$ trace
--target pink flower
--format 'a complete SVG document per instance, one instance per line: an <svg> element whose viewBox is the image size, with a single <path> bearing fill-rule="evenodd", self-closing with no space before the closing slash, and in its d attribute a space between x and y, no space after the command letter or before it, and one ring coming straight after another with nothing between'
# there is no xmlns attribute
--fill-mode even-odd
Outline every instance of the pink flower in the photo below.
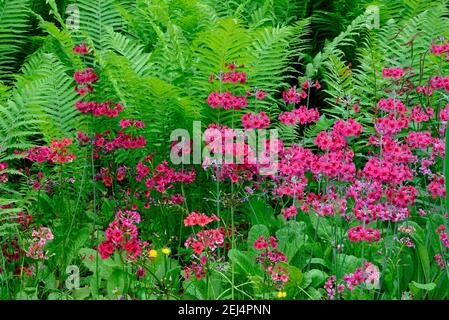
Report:
<svg viewBox="0 0 449 320"><path fill-rule="evenodd" d="M268 242L265 241L264 236L260 236L254 243L254 248L257 250L261 250L267 248L268 248Z"/></svg>
<svg viewBox="0 0 449 320"><path fill-rule="evenodd" d="M259 114L249 113L245 113L242 117L242 123L244 128L247 129L262 129L270 125L270 120L266 113L264 112L260 112Z"/></svg>
<svg viewBox="0 0 449 320"><path fill-rule="evenodd" d="M256 96L255 94L256 99L257 99L261 100L265 98L266 94L264 91L256 91Z"/></svg>
<svg viewBox="0 0 449 320"><path fill-rule="evenodd" d="M195 211L195 212L190 213L184 220L184 225L187 226L193 226L198 225L203 227L210 223L215 221L219 221L219 218L215 215L214 214L210 217L203 213L200 213Z"/></svg>
<svg viewBox="0 0 449 320"><path fill-rule="evenodd" d="M297 209L295 205L293 205L286 209L282 209L281 212L283 213L283 217L286 219L296 216L298 214Z"/></svg>
<svg viewBox="0 0 449 320"><path fill-rule="evenodd" d="M138 278L144 278L146 274L145 270L143 269L145 268L139 267L138 268L136 274Z"/></svg>
<svg viewBox="0 0 449 320"><path fill-rule="evenodd" d="M108 259L115 249L114 245L111 242L107 241L103 241L105 242L101 242L98 247L98 251L102 259Z"/></svg>
<svg viewBox="0 0 449 320"><path fill-rule="evenodd" d="M296 91L296 89L295 87L291 87L289 90L285 91L284 91L282 95L285 102L285 103L290 104L296 104L300 102L300 97Z"/></svg>
<svg viewBox="0 0 449 320"><path fill-rule="evenodd" d="M32 189L38 190L43 186L37 181L35 181L32 186L34 188Z"/></svg>
<svg viewBox="0 0 449 320"><path fill-rule="evenodd" d="M385 78L389 78L390 77L396 80L404 76L404 69L400 68L384 68L382 72L382 76Z"/></svg>
<svg viewBox="0 0 449 320"><path fill-rule="evenodd" d="M73 51L75 54L86 55L89 53L90 53L88 47L87 49L87 45L85 43L81 43L83 44L78 45L73 48Z"/></svg>
<svg viewBox="0 0 449 320"><path fill-rule="evenodd" d="M202 242L198 241L197 242L193 242L191 245L192 249L194 250L195 254L200 255L202 252L204 248L204 244Z"/></svg>

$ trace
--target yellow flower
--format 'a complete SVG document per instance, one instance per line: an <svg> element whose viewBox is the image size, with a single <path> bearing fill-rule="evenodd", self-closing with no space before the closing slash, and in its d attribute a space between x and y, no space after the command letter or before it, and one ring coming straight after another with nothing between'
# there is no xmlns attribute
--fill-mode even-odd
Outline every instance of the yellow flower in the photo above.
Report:
<svg viewBox="0 0 449 320"><path fill-rule="evenodd" d="M152 249L149 251L149 254L150 258L156 258L158 256L158 252L156 250Z"/></svg>
<svg viewBox="0 0 449 320"><path fill-rule="evenodd" d="M287 295L288 294L284 291L280 291L278 292L277 293L277 297L281 299L281 298L285 298Z"/></svg>
<svg viewBox="0 0 449 320"><path fill-rule="evenodd" d="M171 251L169 248L165 247L163 248L161 249L163 250L161 250L163 254L168 255L172 252Z"/></svg>

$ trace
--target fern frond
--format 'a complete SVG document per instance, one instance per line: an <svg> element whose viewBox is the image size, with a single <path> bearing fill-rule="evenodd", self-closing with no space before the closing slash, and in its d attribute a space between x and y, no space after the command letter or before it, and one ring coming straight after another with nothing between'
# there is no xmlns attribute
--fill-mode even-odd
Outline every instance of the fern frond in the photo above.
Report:
<svg viewBox="0 0 449 320"><path fill-rule="evenodd" d="M74 106L78 94L73 89L75 84L71 76L68 75L68 69L54 54L42 53L38 52L32 56L23 67L23 75L18 78L17 85L18 90L17 94L21 96L28 112L42 121L40 128L45 137L49 140L63 136L69 136L73 134L74 129L78 127L79 114Z"/></svg>
<svg viewBox="0 0 449 320"><path fill-rule="evenodd" d="M144 47L138 43L134 41L119 33L114 32L112 29L109 29L106 37L105 38L106 49L113 50L128 59L135 73L140 76L146 75L150 72L152 67L149 62L150 54L144 52Z"/></svg>
<svg viewBox="0 0 449 320"><path fill-rule="evenodd" d="M108 28L113 28L113 30L118 31L123 30L123 21L114 0L79 0L71 2L79 8L80 16L80 36L87 34L93 41L94 45L97 50L103 49L105 45L104 38L107 34Z"/></svg>
<svg viewBox="0 0 449 320"><path fill-rule="evenodd" d="M0 80L11 79L11 73L15 72L19 62L23 57L23 46L27 43L26 32L30 29L29 18L29 11L30 0L0 0Z"/></svg>

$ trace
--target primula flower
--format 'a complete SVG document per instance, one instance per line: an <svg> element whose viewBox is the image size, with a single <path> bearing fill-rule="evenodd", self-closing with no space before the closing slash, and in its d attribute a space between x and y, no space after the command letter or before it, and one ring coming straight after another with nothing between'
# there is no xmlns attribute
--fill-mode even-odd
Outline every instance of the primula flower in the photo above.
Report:
<svg viewBox="0 0 449 320"><path fill-rule="evenodd" d="M139 267L138 268L136 274L138 278L144 278L146 274L145 270L143 269L145 268Z"/></svg>
<svg viewBox="0 0 449 320"><path fill-rule="evenodd" d="M268 242L266 241L265 240L264 236L260 236L254 243L253 245L256 250L260 250L268 248Z"/></svg>
<svg viewBox="0 0 449 320"><path fill-rule="evenodd" d="M431 47L430 49L432 54L436 55L440 55L443 53L449 52L449 43L438 44L432 43Z"/></svg>
<svg viewBox="0 0 449 320"><path fill-rule="evenodd" d="M74 76L74 78L77 84L82 84L93 83L97 81L98 80L98 76L97 76L92 68L88 68L82 71L75 71Z"/></svg>
<svg viewBox="0 0 449 320"><path fill-rule="evenodd" d="M445 263L443 258L441 254L436 254L434 257L435 260L438 266L441 270L444 270L445 266Z"/></svg>
<svg viewBox="0 0 449 320"><path fill-rule="evenodd" d="M390 77L396 80L404 76L404 69L400 68L384 68L382 72L382 76L385 78L389 78Z"/></svg>
<svg viewBox="0 0 449 320"><path fill-rule="evenodd" d="M244 128L247 129L263 129L269 126L270 124L270 120L266 113L264 112L260 112L259 114L249 113L245 113L242 117L242 123Z"/></svg>
<svg viewBox="0 0 449 320"><path fill-rule="evenodd" d="M285 102L285 103L290 104L296 104L300 102L300 98L304 98L308 96L307 95L303 90L302 92L298 94L295 87L292 87L286 91L283 92L282 95ZM304 95L305 93L305 97Z"/></svg>
<svg viewBox="0 0 449 320"><path fill-rule="evenodd" d="M63 138L60 140L53 140L50 147L45 146L35 147L28 150L27 155L27 159L38 163L42 163L46 161L50 163L64 163L73 162L76 158L75 154L70 154L68 149L66 147L72 144L72 140L67 138Z"/></svg>
<svg viewBox="0 0 449 320"><path fill-rule="evenodd" d="M305 106L300 106L300 107L290 112L284 112L280 114L278 118L282 123L287 125L292 126L296 125L297 123L302 124L306 124L316 122L319 120L319 114L318 109L313 108L309 109Z"/></svg>
<svg viewBox="0 0 449 320"><path fill-rule="evenodd" d="M123 250L127 254L125 258L130 261L134 261L142 254L143 248L140 240L138 236L138 232L136 224L139 224L141 220L139 213L135 211L125 210L118 210L114 220L109 225L105 232L106 240L99 244L98 251L103 259L108 259L111 254L116 250Z"/></svg>
<svg viewBox="0 0 449 320"><path fill-rule="evenodd" d="M8 174L6 173L2 173L2 171L6 171L4 170L8 169L8 163L4 162L0 162L0 182L2 183L6 183L8 180Z"/></svg>
<svg viewBox="0 0 449 320"><path fill-rule="evenodd" d="M256 99L263 100L265 98L266 94L264 91L256 91L256 96L255 94Z"/></svg>
<svg viewBox="0 0 449 320"><path fill-rule="evenodd" d="M363 241L370 242L379 242L381 237L379 229L365 228L364 227L359 225L348 230L348 237L350 241L355 242Z"/></svg>
<svg viewBox="0 0 449 320"><path fill-rule="evenodd" d="M215 221L219 221L219 218L214 214L210 217L203 213L200 213L195 211L195 212L190 213L184 220L184 225L187 226L193 226L198 225L203 227L210 223Z"/></svg>
<svg viewBox="0 0 449 320"><path fill-rule="evenodd" d="M248 104L247 101L246 96L236 96L232 95L228 90L223 93L215 92L210 93L207 99L207 103L213 108L217 108L219 107L228 110L232 109L237 110L241 109L246 108Z"/></svg>
<svg viewBox="0 0 449 320"><path fill-rule="evenodd" d="M33 229L32 238L25 256L35 259L48 259L46 252L44 252L43 248L47 243L48 241L53 240L53 235L50 229L45 227L39 227L41 228Z"/></svg>
<svg viewBox="0 0 449 320"><path fill-rule="evenodd" d="M102 259L108 259L113 252L114 252L115 248L112 242L107 241L103 241L105 242L100 243L98 247L98 251Z"/></svg>
<svg viewBox="0 0 449 320"><path fill-rule="evenodd" d="M427 188L431 193L431 197L433 198L437 198L438 196L442 197L446 196L445 179L443 176L434 175L433 180L429 183Z"/></svg>
<svg viewBox="0 0 449 320"><path fill-rule="evenodd" d="M90 53L88 47L87 49L87 45L85 43L81 43L81 44L74 47L73 50L73 51L75 54L86 55Z"/></svg>
<svg viewBox="0 0 449 320"><path fill-rule="evenodd" d="M298 213L297 209L295 205L293 205L286 209L282 209L281 212L283 213L283 217L286 219L296 216Z"/></svg>
<svg viewBox="0 0 449 320"><path fill-rule="evenodd" d="M436 230L436 232L437 234L438 232L441 243L446 247L449 248L449 240L447 234L446 229L444 224L441 224Z"/></svg>

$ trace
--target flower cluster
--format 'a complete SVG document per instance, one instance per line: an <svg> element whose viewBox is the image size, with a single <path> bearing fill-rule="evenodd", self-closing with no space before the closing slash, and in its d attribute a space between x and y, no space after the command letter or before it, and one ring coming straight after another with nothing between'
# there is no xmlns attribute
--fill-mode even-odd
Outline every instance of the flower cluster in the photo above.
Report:
<svg viewBox="0 0 449 320"><path fill-rule="evenodd" d="M76 54L85 55L92 53L92 50L90 49L88 49L87 45L85 43L81 43L83 44L77 45L73 48L73 52Z"/></svg>
<svg viewBox="0 0 449 320"><path fill-rule="evenodd" d="M336 121L330 134L326 131L323 131L318 134L315 140L315 144L322 150L337 151L343 149L347 144L347 138L353 136L358 137L363 130L363 127L356 121L350 118L346 122L342 120L338 120Z"/></svg>
<svg viewBox="0 0 449 320"><path fill-rule="evenodd" d="M436 231L439 235L439 238L441 242L445 247L449 248L449 241L446 230L445 225L440 225L436 230Z"/></svg>
<svg viewBox="0 0 449 320"><path fill-rule="evenodd" d="M192 227L196 226L200 226L202 229L198 232L189 236L184 244L186 248L191 248L193 251L192 259L189 266L184 266L185 278L188 279L192 274L198 279L200 279L207 275L207 269L211 263L217 260L217 256L216 249L220 247L225 247L225 241L226 237L230 236L232 232L227 230L223 227L210 229L204 229L205 226L213 222L218 222L221 220L215 215L207 216L206 214L197 212L196 211L189 214L184 220L184 225Z"/></svg>
<svg viewBox="0 0 449 320"><path fill-rule="evenodd" d="M94 150L95 155L96 153L96 158L98 158L98 154L100 151L105 154L122 149L137 149L142 148L146 145L147 141L143 136L139 135L135 137L121 130L118 131L116 137L112 137L111 131L107 130L102 133L96 133L93 140Z"/></svg>
<svg viewBox="0 0 449 320"><path fill-rule="evenodd" d="M422 93L427 96L431 96L433 94L433 90L430 87L426 86L417 86L415 90L418 93ZM433 109L429 109L432 110L433 112Z"/></svg>
<svg viewBox="0 0 449 320"><path fill-rule="evenodd" d="M401 100L393 98L381 98L377 104L377 106L380 110L388 112L394 111L393 112L403 113L407 111L407 109Z"/></svg>
<svg viewBox="0 0 449 320"><path fill-rule="evenodd" d="M210 253L214 251L218 247L222 247L224 243L225 236L223 228L219 228L215 229L204 230L200 231L194 235L192 235L186 240L185 245L186 248L192 248L194 253L198 256L201 256L202 253L206 251Z"/></svg>
<svg viewBox="0 0 449 320"><path fill-rule="evenodd" d="M363 228L365 227L359 225L352 228L348 230L348 236L349 240L356 243L360 241L372 242L376 242L380 241L380 239L381 235L379 230L378 229L368 228Z"/></svg>
<svg viewBox="0 0 449 320"><path fill-rule="evenodd" d="M301 98L303 99L307 98L307 93L303 90L298 93L295 87L292 87L282 93L282 96L286 104L296 104L300 103Z"/></svg>
<svg viewBox="0 0 449 320"><path fill-rule="evenodd" d="M263 156L261 151L258 159L255 152L247 142L247 138L243 132L219 125L215 124L211 124L206 130L204 134L206 147L214 156L204 158L203 169L210 167L215 171L217 179L221 180L230 179L232 183L237 183L240 179L245 180L251 180L255 174L258 174L262 161L259 161ZM271 158L269 156L264 159L265 164L269 163ZM269 142L267 139L267 144L264 151L268 150Z"/></svg>
<svg viewBox="0 0 449 320"><path fill-rule="evenodd" d="M137 172L136 181L142 181L145 177L144 183L146 187L145 196L149 199L151 190L154 190L159 193L165 193L167 189L173 188L173 184L178 182L186 184L190 184L194 181L196 177L196 173L194 169L188 171L184 169L179 171L175 171L174 169L169 167L167 161L157 164L154 172L150 172L150 168L142 161L136 165ZM150 160L147 156L146 160Z"/></svg>
<svg viewBox="0 0 449 320"><path fill-rule="evenodd" d="M33 219L31 215L23 212L24 211L19 211L17 214L17 218L16 216L14 220L18 223L20 224L20 225L23 229L27 229L31 224L33 221Z"/></svg>
<svg viewBox="0 0 449 320"><path fill-rule="evenodd" d="M8 174L4 172L7 168L8 170L8 163L4 162L0 162L0 183L6 183L8 180Z"/></svg>
<svg viewBox="0 0 449 320"><path fill-rule="evenodd" d="M364 283L367 289L371 289L378 288L379 284L380 274L378 268L374 264L366 261L363 265L363 268L358 268L352 273L348 274L344 274L343 283L338 283L337 279L335 275L331 275L327 280L324 287L330 300L334 299L337 292L340 296L345 290L353 291L355 287L360 285Z"/></svg>
<svg viewBox="0 0 449 320"><path fill-rule="evenodd" d="M222 108L226 110L234 109L235 110L246 108L248 104L246 96L236 96L232 95L229 91L226 91L222 93L216 92L211 92L208 97L207 102L211 108Z"/></svg>
<svg viewBox="0 0 449 320"><path fill-rule="evenodd" d="M382 71L382 76L385 78L392 78L396 80L404 76L404 69L402 68L384 68Z"/></svg>
<svg viewBox="0 0 449 320"><path fill-rule="evenodd" d="M1 246L1 252L8 262L16 261L20 261L21 256L25 254L25 252L20 246L16 239L14 239L8 243Z"/></svg>
<svg viewBox="0 0 449 320"><path fill-rule="evenodd" d="M78 110L83 113L92 113L96 117L105 116L111 118L118 117L120 112L122 112L124 109L123 105L119 103L115 103L111 101L108 101L99 103L91 101L90 102L86 102L82 100L78 100L75 105Z"/></svg>
<svg viewBox="0 0 449 320"><path fill-rule="evenodd" d="M190 213L184 220L184 225L187 226L193 226L198 225L202 227L205 227L206 225L215 221L218 222L219 218L214 214L210 217L208 216L204 213L200 213L195 211L195 212Z"/></svg>
<svg viewBox="0 0 449 320"><path fill-rule="evenodd" d="M82 71L75 71L74 76L75 81L77 84L75 88L75 92L76 91L82 96L86 95L87 92L93 92L94 90L92 86L92 84L98 81L98 77L97 75L92 68L88 68Z"/></svg>
<svg viewBox="0 0 449 320"><path fill-rule="evenodd" d="M236 64L234 63L225 63L225 68L229 69L230 71L224 73L222 77L222 80L225 84L226 82L234 84L240 83L241 85L245 84L247 80L247 76L245 72L238 72L236 69ZM245 66L241 65L238 67L242 68Z"/></svg>
<svg viewBox="0 0 449 320"><path fill-rule="evenodd" d="M444 43L440 44L432 43L430 50L432 54L436 55L440 55L444 53L449 53L449 43Z"/></svg>
<svg viewBox="0 0 449 320"><path fill-rule="evenodd" d="M69 153L68 146L72 145L72 140L67 138L63 138L60 140L53 140L50 147L46 146L41 146L32 148L28 150L26 158L34 162L41 163L47 161L50 163L66 163L74 161L76 158L76 154Z"/></svg>
<svg viewBox="0 0 449 320"><path fill-rule="evenodd" d="M377 118L375 124L375 129L378 134L388 136L392 136L401 132L401 130L409 126L410 120L403 114L399 113L399 119L394 113L390 113L390 114L384 117Z"/></svg>
<svg viewBox="0 0 449 320"><path fill-rule="evenodd" d="M43 249L47 242L53 239L53 235L50 229L45 227L41 227L33 230L32 235L33 238L31 239L26 253L27 257L34 259L48 259L47 253Z"/></svg>
<svg viewBox="0 0 449 320"><path fill-rule="evenodd" d="M270 124L270 120L266 113L265 112L261 112L257 114L251 112L249 113L245 113L242 117L242 123L244 128L247 129L263 129L269 126Z"/></svg>
<svg viewBox="0 0 449 320"><path fill-rule="evenodd" d="M261 264L264 270L270 277L278 289L282 289L284 284L289 280L290 276L288 269L279 263L283 262L287 262L287 258L284 253L278 250L278 245L277 240L274 236L269 236L267 240L263 235L256 239L253 245L258 252L256 257L256 261Z"/></svg>
<svg viewBox="0 0 449 320"><path fill-rule="evenodd" d="M442 77L440 76L435 76L430 78L430 85L432 89L443 89L447 92L449 92L449 76Z"/></svg>
<svg viewBox="0 0 449 320"><path fill-rule="evenodd" d="M286 219L296 216L298 213L297 209L295 205L293 205L286 209L282 209L281 212L283 213L283 217Z"/></svg>
<svg viewBox="0 0 449 320"><path fill-rule="evenodd" d="M445 178L442 176L434 175L433 179L429 184L427 188L430 192L432 198L437 198L438 196L443 197L445 197L446 193L445 182Z"/></svg>
<svg viewBox="0 0 449 320"><path fill-rule="evenodd" d="M125 259L133 261L142 254L142 243L138 236L138 230L136 225L140 223L141 218L138 212L126 210L119 210L116 215L115 219L111 222L105 232L106 240L100 243L98 247L98 252L103 259L107 259L117 250L123 250L127 254Z"/></svg>
<svg viewBox="0 0 449 320"><path fill-rule="evenodd" d="M280 114L278 118L282 123L286 125L293 126L297 124L297 123L302 124L307 124L319 121L319 114L318 109L313 108L309 109L305 106L300 107L295 109L289 112L284 112Z"/></svg>
<svg viewBox="0 0 449 320"><path fill-rule="evenodd" d="M130 119L121 119L119 122L120 128L121 126L124 130L125 129L129 127L142 128L145 126L144 122L138 120Z"/></svg>
<svg viewBox="0 0 449 320"><path fill-rule="evenodd" d="M446 265L444 259L442 255L438 253L434 257L435 261L440 269L443 270L445 269L445 265L448 266L449 266L449 264L446 260Z"/></svg>
<svg viewBox="0 0 449 320"><path fill-rule="evenodd" d="M410 147L415 148L424 149L433 144L435 140L432 136L430 132L419 132L409 131L407 136L405 140Z"/></svg>

